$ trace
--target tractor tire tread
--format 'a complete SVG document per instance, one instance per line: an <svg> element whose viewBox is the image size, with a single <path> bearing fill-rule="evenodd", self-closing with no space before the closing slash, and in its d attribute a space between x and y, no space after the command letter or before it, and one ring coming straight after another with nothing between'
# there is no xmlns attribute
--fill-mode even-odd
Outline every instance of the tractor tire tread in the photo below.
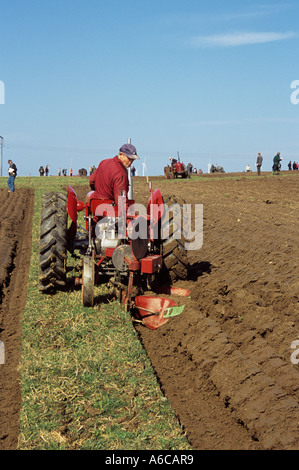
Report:
<svg viewBox="0 0 299 470"><path fill-rule="evenodd" d="M67 201L67 197L65 193L50 192L44 194L42 200L40 235L40 249L39 272L39 290L45 293L49 293L65 287L66 285L66 270L67 248L67 212L66 207Z"/></svg>
<svg viewBox="0 0 299 470"><path fill-rule="evenodd" d="M182 198L175 196L169 196L164 199L165 209L166 209L162 220L161 229L163 265L161 271L161 276L163 277L167 276L172 283L179 279L187 280L189 268L189 264L185 247L185 234L188 230L186 230L186 219L184 216L183 206L185 202ZM167 235L167 238L163 238Z"/></svg>

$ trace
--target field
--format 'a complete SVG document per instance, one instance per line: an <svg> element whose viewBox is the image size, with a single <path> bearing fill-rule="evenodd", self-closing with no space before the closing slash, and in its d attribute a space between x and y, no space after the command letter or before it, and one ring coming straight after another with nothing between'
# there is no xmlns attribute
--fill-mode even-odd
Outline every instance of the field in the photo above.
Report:
<svg viewBox="0 0 299 470"><path fill-rule="evenodd" d="M21 188L14 194L9 194L5 188L0 190L1 203L0 234L0 284L1 288L0 325L0 337L5 346L5 365L0 365L0 414L1 418L0 431L0 449L15 448L17 442L19 429L19 412L21 397L18 368L20 359L21 329L21 318L26 302L27 288L31 251L31 237L34 196L33 189Z"/></svg>
<svg viewBox="0 0 299 470"><path fill-rule="evenodd" d="M176 286L191 289L191 296L185 300L185 309L181 315L172 319L158 330L153 331L130 321L126 326L137 332L134 341L142 346L148 357L162 395L166 397L178 423L178 436L182 427L187 440L170 444L164 439L162 449L189 448L196 450L268 450L273 449L298 450L299 392L299 367L296 355L296 342L299 338L299 286L298 245L299 174L282 172L281 176L245 174L208 175L184 180L167 181L162 178L152 178L153 188L160 188L162 194L182 196L189 204L203 204L203 245L199 250L187 252L190 265L188 281L177 281ZM31 226L35 193L36 202L38 177L32 187L24 182L13 195L1 188L1 269L2 301L0 313L0 339L6 345L6 365L0 365L0 449L17 448L44 448L49 448L49 438L30 440L23 409L28 406L22 386L24 373L24 362L20 356L20 346L29 333L23 325L33 292L29 289L26 301L27 284L37 287L35 268L30 276L30 245L33 238L33 253L36 249L38 229ZM134 181L134 198L137 203L146 204L149 196L146 179L137 177ZM60 433L59 445L65 448L80 448L79 443L68 439L67 433ZM83 197L87 189L84 181L73 178L78 197ZM101 296L92 311L101 317L105 302ZM137 448L150 449L149 441L144 440ZM135 448L123 441L118 448ZM48 416L44 409L38 419ZM65 397L63 414L68 405ZM47 299L38 299L46 305ZM39 326L41 317L34 323Z"/></svg>

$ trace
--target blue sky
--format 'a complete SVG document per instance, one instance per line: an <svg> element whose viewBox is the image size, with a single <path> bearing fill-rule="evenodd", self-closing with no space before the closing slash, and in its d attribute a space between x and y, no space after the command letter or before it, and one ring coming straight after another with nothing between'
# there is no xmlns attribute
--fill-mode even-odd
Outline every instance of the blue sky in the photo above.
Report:
<svg viewBox="0 0 299 470"><path fill-rule="evenodd" d="M38 166L50 164L50 174L57 174L58 168L73 168L74 173L117 154L119 147L130 138L142 160L135 165L140 175L145 162L148 175L161 175L169 157L179 154L182 161L207 171L209 163L222 165L226 171L244 171L248 162L254 170L257 153L261 152L264 158L263 170L271 170L274 155L280 150L285 170L289 160L299 161L299 104L291 103L291 83L299 78L298 52L299 48L299 1L262 1L136 0L0 0L0 81L4 87L4 104L0 104L0 134L4 139L2 176L6 175L8 157L17 163L20 175L38 175Z"/></svg>

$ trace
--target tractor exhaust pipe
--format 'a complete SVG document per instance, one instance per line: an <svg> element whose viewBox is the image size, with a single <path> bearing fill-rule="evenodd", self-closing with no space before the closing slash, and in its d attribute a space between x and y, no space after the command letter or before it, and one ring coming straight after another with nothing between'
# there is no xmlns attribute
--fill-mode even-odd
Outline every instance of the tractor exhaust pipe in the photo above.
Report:
<svg viewBox="0 0 299 470"><path fill-rule="evenodd" d="M133 200L133 182L131 172L131 168L128 168L128 180L129 184L128 197L129 200Z"/></svg>
<svg viewBox="0 0 299 470"><path fill-rule="evenodd" d="M131 168L128 168L128 180L129 184L128 197L129 200L133 200L133 183L131 171ZM131 144L131 140L129 137L128 142L128 144Z"/></svg>

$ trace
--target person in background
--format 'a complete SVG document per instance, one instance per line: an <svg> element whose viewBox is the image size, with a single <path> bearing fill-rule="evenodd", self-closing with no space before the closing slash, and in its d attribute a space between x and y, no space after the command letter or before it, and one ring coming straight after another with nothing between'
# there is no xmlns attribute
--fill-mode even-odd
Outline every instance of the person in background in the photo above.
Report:
<svg viewBox="0 0 299 470"><path fill-rule="evenodd" d="M11 161L13 160L8 160L9 167L8 170L8 174L9 176L7 181L8 187L9 188L8 192L14 192L15 190L15 178L17 175L17 169L16 165Z"/></svg>
<svg viewBox="0 0 299 470"><path fill-rule="evenodd" d="M187 170L190 176L192 173L192 171L193 165L189 162L187 166Z"/></svg>
<svg viewBox="0 0 299 470"><path fill-rule="evenodd" d="M273 174L279 175L280 173L281 164L279 163L284 159L280 157L280 152L278 152L275 156L273 160Z"/></svg>
<svg viewBox="0 0 299 470"><path fill-rule="evenodd" d="M257 174L260 175L261 173L261 169L263 160L263 156L262 158L261 153L258 153L256 165L257 169Z"/></svg>

